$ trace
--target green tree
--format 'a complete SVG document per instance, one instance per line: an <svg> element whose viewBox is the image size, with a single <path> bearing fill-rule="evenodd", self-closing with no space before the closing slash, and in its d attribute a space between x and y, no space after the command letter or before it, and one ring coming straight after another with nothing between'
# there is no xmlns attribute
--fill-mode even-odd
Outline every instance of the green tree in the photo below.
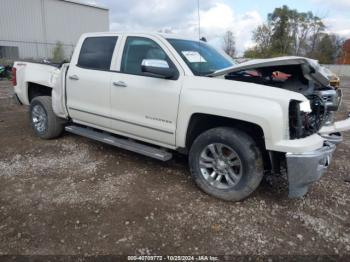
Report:
<svg viewBox="0 0 350 262"><path fill-rule="evenodd" d="M243 56L246 58L252 58L250 59L258 58L262 58L261 55L263 53L258 52L256 48L254 47L255 48L250 48L246 50L245 51Z"/></svg>
<svg viewBox="0 0 350 262"><path fill-rule="evenodd" d="M341 52L342 41L340 38L333 34L326 34L326 33L319 36L319 40L315 46L315 51L313 52L311 57L318 60L322 64L334 64L341 54L340 50Z"/></svg>
<svg viewBox="0 0 350 262"><path fill-rule="evenodd" d="M274 9L273 13L268 14L268 22L272 28L271 47L275 53L282 55L290 53L292 48L293 38L292 40L293 32L293 24L298 18L298 14L296 10L292 10L287 7L289 6L282 6L284 7Z"/></svg>
<svg viewBox="0 0 350 262"><path fill-rule="evenodd" d="M256 44L254 47L249 49L245 51L244 56L248 58L265 58L273 56L271 45L272 43L272 36L273 34L271 24L267 23L257 27L259 28L257 28L253 33L253 40L254 40Z"/></svg>
<svg viewBox="0 0 350 262"><path fill-rule="evenodd" d="M322 36L324 36L326 28L321 18L315 15L311 12L299 12L286 6L284 6L275 9L272 13L268 14L266 22L256 28L253 33L253 40L257 43L255 47L250 49L245 52L245 57L257 58L261 58L291 55L314 57L316 56L317 49ZM324 39L323 46L325 43L326 39Z"/></svg>
<svg viewBox="0 0 350 262"><path fill-rule="evenodd" d="M55 49L54 47L52 58L53 62L57 63L61 63L64 59L64 54L63 45L59 40L56 44Z"/></svg>

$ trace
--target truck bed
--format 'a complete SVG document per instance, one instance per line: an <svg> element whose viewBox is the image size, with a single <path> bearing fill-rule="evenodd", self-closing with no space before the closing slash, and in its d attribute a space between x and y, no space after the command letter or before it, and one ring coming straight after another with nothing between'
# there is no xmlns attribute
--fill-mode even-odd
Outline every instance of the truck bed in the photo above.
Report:
<svg viewBox="0 0 350 262"><path fill-rule="evenodd" d="M70 64L53 64L33 62L20 61L16 61L13 68L16 68L16 75L17 83L15 87L15 91L19 99L23 104L28 105L30 104L28 93L28 87L32 85L38 85L46 87L52 89L52 98L53 108L56 114L61 117L66 117L67 115L64 96L65 92L64 80L65 78L65 73L69 65Z"/></svg>

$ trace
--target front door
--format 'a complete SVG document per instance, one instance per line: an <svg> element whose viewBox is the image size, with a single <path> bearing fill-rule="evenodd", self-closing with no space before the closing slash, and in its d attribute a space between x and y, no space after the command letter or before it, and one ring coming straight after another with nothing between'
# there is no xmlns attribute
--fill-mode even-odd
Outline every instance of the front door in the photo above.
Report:
<svg viewBox="0 0 350 262"><path fill-rule="evenodd" d="M141 64L144 59L149 59L166 60L171 67L177 68L165 50L165 47L155 39L129 36L126 39L122 56L120 71L112 74L111 85L111 112L112 118L111 125L114 130L142 140L160 144L174 146L175 144L175 136L179 99L182 83L182 78L181 73L178 79L174 80L163 79L144 75L141 70Z"/></svg>

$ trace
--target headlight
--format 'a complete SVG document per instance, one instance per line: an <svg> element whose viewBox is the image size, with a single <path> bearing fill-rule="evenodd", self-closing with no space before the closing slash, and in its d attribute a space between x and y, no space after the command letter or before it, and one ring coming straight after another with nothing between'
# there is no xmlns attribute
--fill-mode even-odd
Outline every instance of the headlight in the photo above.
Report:
<svg viewBox="0 0 350 262"><path fill-rule="evenodd" d="M326 107L323 101L318 95L312 95L307 97L310 100L302 102L294 100L291 101L289 107L289 119L290 139L294 139L303 138L311 135L317 133L324 123L326 110Z"/></svg>
<svg viewBox="0 0 350 262"><path fill-rule="evenodd" d="M299 105L300 111L306 113L311 113L312 111L310 103L310 101L303 101L305 102L301 102Z"/></svg>

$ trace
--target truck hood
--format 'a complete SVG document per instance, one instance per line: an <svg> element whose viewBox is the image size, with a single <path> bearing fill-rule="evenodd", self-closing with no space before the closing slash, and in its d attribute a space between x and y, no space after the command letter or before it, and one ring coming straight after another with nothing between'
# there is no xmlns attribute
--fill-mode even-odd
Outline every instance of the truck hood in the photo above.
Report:
<svg viewBox="0 0 350 262"><path fill-rule="evenodd" d="M210 77L217 77L226 75L230 73L261 68L267 67L289 65L301 65L305 78L310 79L308 80L313 80L325 86L328 86L330 81L330 77L325 68L320 65L317 60L315 60L303 57L289 56L281 57L266 59L257 59L234 65L234 66L222 69L208 75Z"/></svg>

